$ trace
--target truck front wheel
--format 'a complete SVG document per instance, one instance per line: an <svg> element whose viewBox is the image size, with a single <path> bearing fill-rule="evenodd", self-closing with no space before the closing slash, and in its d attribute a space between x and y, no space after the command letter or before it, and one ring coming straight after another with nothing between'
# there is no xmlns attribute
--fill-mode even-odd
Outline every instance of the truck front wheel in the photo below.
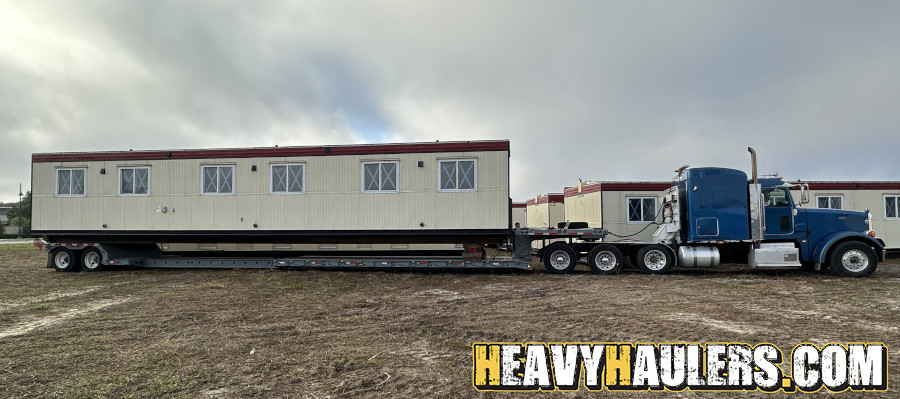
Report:
<svg viewBox="0 0 900 399"><path fill-rule="evenodd" d="M644 272L650 274L663 274L669 271L674 264L674 258L668 249L661 245L654 244L642 247L637 251L636 258L636 262L639 268Z"/></svg>
<svg viewBox="0 0 900 399"><path fill-rule="evenodd" d="M69 272L78 270L78 258L73 251L67 248L57 248L50 252L49 256L50 256L51 263L55 270L59 272Z"/></svg>
<svg viewBox="0 0 900 399"><path fill-rule="evenodd" d="M830 269L835 274L847 277L868 277L875 271L877 264L877 258L875 252L867 245L863 243L855 241L848 241L838 245L831 251L830 258Z"/></svg>
<svg viewBox="0 0 900 399"><path fill-rule="evenodd" d="M577 264L577 255L571 247L565 244L554 244L546 249L544 255L543 260L545 268L551 273L558 274L568 274L574 269Z"/></svg>
<svg viewBox="0 0 900 399"><path fill-rule="evenodd" d="M620 250L611 245L605 244L601 244L594 247L589 253L588 258L588 262L592 272L596 274L612 275L617 274L621 271L623 263L623 256Z"/></svg>

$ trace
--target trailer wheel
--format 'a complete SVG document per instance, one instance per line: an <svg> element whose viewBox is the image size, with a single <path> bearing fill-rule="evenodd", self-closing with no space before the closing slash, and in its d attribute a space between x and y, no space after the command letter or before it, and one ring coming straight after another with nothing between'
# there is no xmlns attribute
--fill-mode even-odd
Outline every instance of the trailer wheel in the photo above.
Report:
<svg viewBox="0 0 900 399"><path fill-rule="evenodd" d="M830 269L835 274L847 277L868 277L874 272L877 266L877 257L873 250L867 245L863 243L855 241L850 241L839 244L831 251L830 258Z"/></svg>
<svg viewBox="0 0 900 399"><path fill-rule="evenodd" d="M654 244L642 247L637 251L636 258L636 262L639 268L644 272L650 274L663 274L667 272L672 268L674 261L672 254L662 245Z"/></svg>
<svg viewBox="0 0 900 399"><path fill-rule="evenodd" d="M49 256L51 263L56 271L61 272L67 272L76 271L78 266L78 258L73 251L67 248L57 248L50 252Z"/></svg>
<svg viewBox="0 0 900 399"><path fill-rule="evenodd" d="M591 271L595 274L613 275L619 273L623 266L624 258L620 250L612 245L605 244L601 244L596 246L589 252L588 261Z"/></svg>
<svg viewBox="0 0 900 399"><path fill-rule="evenodd" d="M571 247L565 244L554 244L547 248L544 252L543 262L546 269L550 272L556 274L568 274L574 269L577 264L577 254Z"/></svg>
<svg viewBox="0 0 900 399"><path fill-rule="evenodd" d="M99 249L93 247L89 247L84 250L81 257L82 263L82 267L84 271L93 272L97 272L102 270L104 265L102 261L103 257Z"/></svg>

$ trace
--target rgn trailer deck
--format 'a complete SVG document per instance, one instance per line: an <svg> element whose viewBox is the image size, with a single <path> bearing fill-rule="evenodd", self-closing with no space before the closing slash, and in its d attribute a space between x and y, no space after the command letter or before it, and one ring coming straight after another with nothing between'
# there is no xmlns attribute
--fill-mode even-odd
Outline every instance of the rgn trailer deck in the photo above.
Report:
<svg viewBox="0 0 900 399"><path fill-rule="evenodd" d="M551 273L570 273L584 255L594 274L618 274L627 255L644 273L663 274L676 265L687 267L714 267L721 263L745 263L754 267L806 267L817 271L825 267L842 276L863 277L871 275L884 257L884 242L874 236L868 212L803 209L807 191L801 186L803 202L794 205L788 185L777 179L758 179L753 149L751 181L743 171L720 168L680 168L658 211L663 220L652 242L605 242L608 231L580 222L560 224L559 229L511 229L511 203L508 196L509 141L452 143L393 144L364 146L62 154L33 155L33 230L50 241L48 264L61 271L101 269L105 263L158 267L435 268L529 268L532 241L543 241L537 252ZM282 256L267 258L190 258L166 256L155 242L201 242L247 242L466 242L464 259L343 259ZM506 240L514 243L514 258L484 259L479 246ZM117 178L104 178L108 168Z"/></svg>

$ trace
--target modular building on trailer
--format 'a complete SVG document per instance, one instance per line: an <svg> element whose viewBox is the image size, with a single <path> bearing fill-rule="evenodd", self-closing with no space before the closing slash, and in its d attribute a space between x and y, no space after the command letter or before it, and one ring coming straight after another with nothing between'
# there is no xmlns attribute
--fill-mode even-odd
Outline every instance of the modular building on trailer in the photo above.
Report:
<svg viewBox="0 0 900 399"><path fill-rule="evenodd" d="M509 141L486 141L268 148L34 154L32 158L33 232L53 242L322 243L496 243L505 239L511 227L509 193Z"/></svg>

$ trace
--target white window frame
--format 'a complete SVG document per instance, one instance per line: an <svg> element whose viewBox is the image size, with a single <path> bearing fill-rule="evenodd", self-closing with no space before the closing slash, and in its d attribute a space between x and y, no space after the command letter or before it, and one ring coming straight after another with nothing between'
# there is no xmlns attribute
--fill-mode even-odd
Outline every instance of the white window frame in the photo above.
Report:
<svg viewBox="0 0 900 399"><path fill-rule="evenodd" d="M235 185L235 177L236 169L235 165L202 165L201 170L200 189L201 195L216 196L231 195L235 195L236 190ZM231 192L219 192L220 189L218 181L219 172L217 171L222 168L231 168L232 170L230 177L230 182ZM216 168L216 176L217 181L216 186L217 192L206 192L204 182L206 168Z"/></svg>
<svg viewBox="0 0 900 399"><path fill-rule="evenodd" d="M276 163L270 165L269 185L270 190L270 194L277 195L302 195L306 193L306 174L307 168L306 163L298 162L292 163ZM279 167L285 167L286 174L284 178L288 178L289 172L291 166L302 166L302 171L300 175L301 180L301 191L289 191L289 181L285 181L285 191L275 191L274 182L274 168Z"/></svg>
<svg viewBox="0 0 900 399"><path fill-rule="evenodd" d="M438 160L437 183L437 188L439 192L473 192L477 191L478 184L477 179L477 172L478 168L477 163L477 159L466 158L462 159L450 159ZM468 189L459 189L459 162L469 161L473 162L472 188ZM443 184L442 183L443 171L442 164L445 163L456 163L455 169L456 171L456 179L455 184L457 188L447 189L442 188Z"/></svg>
<svg viewBox="0 0 900 399"><path fill-rule="evenodd" d="M819 209L832 209L843 210L844 201L843 196L844 195L827 194L822 195L816 195L816 207ZM828 197L828 201L829 207L827 208L819 208L819 199ZM840 207L836 208L832 207L834 198L840 198Z"/></svg>
<svg viewBox="0 0 900 399"><path fill-rule="evenodd" d="M118 187L117 191L119 196L149 196L151 191L151 166L119 166L118 169L118 181L117 185ZM139 169L147 169L147 193L134 193L132 189L132 193L122 193L122 175L124 170L131 170L133 171Z"/></svg>
<svg viewBox="0 0 900 399"><path fill-rule="evenodd" d="M85 197L87 189L87 167L71 167L69 168L60 168L56 169L55 189L56 197ZM68 171L71 180L71 172L77 170L82 171L83 180L82 185L82 193L78 194L72 194L72 184L70 179L69 186L69 194L60 193L60 172L64 171Z"/></svg>
<svg viewBox="0 0 900 399"><path fill-rule="evenodd" d="M361 193L372 194L399 193L400 182L399 181L400 177L399 168L399 161L365 161L361 163ZM393 182L395 187L395 190L384 190L380 188L383 184L383 180L381 180L381 164L394 164L395 178ZM371 165L374 164L378 164L379 175L379 190L367 190L365 185L366 181L366 165Z"/></svg>
<svg viewBox="0 0 900 399"><path fill-rule="evenodd" d="M652 196L642 196L637 195L633 196L626 196L625 201L626 224L646 224L656 222L656 213L655 213L658 209L659 204L658 201L658 197ZM632 221L630 218L630 213L629 204L632 199L641 199L641 216L642 220L639 221ZM654 202L654 212L652 216L654 216L653 220L647 221L643 220L645 218L644 209L644 200L648 199L652 199Z"/></svg>
<svg viewBox="0 0 900 399"><path fill-rule="evenodd" d="M883 197L883 214L885 220L900 220L900 194L884 194ZM889 197L894 201L894 210L895 216L889 217L887 211L887 206Z"/></svg>

